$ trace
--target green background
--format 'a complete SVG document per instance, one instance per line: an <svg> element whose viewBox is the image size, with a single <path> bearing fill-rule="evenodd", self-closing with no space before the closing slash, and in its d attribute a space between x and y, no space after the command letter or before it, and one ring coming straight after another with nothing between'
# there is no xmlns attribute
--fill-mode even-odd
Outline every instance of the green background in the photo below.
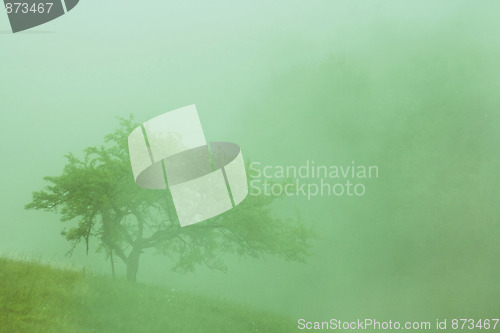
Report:
<svg viewBox="0 0 500 333"><path fill-rule="evenodd" d="M351 319L368 316L379 319L428 320L465 316L478 318L499 317L500 231L499 201L500 131L500 3L493 1L153 1L135 2L85 0L62 18L28 31L12 35L6 14L0 15L0 63L1 185L0 253L9 256L40 259L57 265L84 266L109 275L108 263L96 253L85 258L83 248L71 258L63 256L69 247L59 233L62 227L56 215L23 210L33 191L45 185L41 177L60 174L65 161L64 154L102 143L102 137L118 126L116 117L134 114L139 122L190 103L197 105L207 140L238 142L245 157L269 165L301 165L308 159L318 164L362 164L379 166L380 179L368 183L366 195L360 198L335 197L283 198L278 209L284 214L299 212L321 235L314 241L314 254L305 265L268 259L242 261L229 257L229 272L223 273L202 269L188 275L170 273L166 257L145 254L138 277L142 281L214 296L307 320Z"/></svg>

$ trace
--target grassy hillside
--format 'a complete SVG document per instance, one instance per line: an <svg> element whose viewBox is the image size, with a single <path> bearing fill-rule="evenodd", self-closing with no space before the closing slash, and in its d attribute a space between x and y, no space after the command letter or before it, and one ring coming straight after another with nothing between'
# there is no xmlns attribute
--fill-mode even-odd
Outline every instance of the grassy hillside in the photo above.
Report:
<svg viewBox="0 0 500 333"><path fill-rule="evenodd" d="M14 333L19 332L157 332L289 332L294 330L296 324L291 320L222 301L199 297L162 288L130 283L124 281L101 277L92 277L80 272L65 271L33 263L23 262L0 258L0 332Z"/></svg>

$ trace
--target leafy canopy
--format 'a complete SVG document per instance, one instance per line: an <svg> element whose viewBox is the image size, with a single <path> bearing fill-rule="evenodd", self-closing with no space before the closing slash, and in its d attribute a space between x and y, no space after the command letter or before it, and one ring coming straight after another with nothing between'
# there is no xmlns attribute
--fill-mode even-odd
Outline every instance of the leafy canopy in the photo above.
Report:
<svg viewBox="0 0 500 333"><path fill-rule="evenodd" d="M180 228L169 192L165 190L144 190L135 184L130 165L128 151L128 135L137 125L131 116L126 119L120 119L120 127L105 137L105 144L99 147L90 147L84 150L82 158L71 154L66 155L67 161L61 176L43 178L49 183L43 190L34 192L32 201L25 208L56 212L67 225L62 234L72 245L70 254L80 242L85 242L87 253L92 240L97 240L98 249L105 249L107 253L115 253L127 265L133 257L138 257L143 250L151 248L172 258L174 270L191 271L199 264L214 269L226 270L223 254L227 253L256 258L269 254L289 260L302 261L308 256L309 242L314 232L300 219L283 219L273 213L273 203L275 197L261 195L257 196L249 195L242 203L225 213L203 222Z"/></svg>

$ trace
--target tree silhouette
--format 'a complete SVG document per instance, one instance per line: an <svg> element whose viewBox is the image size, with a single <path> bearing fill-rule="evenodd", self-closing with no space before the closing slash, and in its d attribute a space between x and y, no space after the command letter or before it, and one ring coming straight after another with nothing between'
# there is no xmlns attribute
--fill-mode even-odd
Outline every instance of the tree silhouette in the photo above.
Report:
<svg viewBox="0 0 500 333"><path fill-rule="evenodd" d="M199 265L204 265L212 269L226 270L223 254L230 253L245 257L259 258L264 255L275 255L287 260L304 261L309 254L309 242L314 232L300 219L282 219L274 215L272 205L275 197L262 195L256 196L250 195L240 204L227 212L203 222L181 228L177 220L171 196L164 190L148 190L140 188L134 182L128 154L128 135L137 125L131 116L127 119L120 119L120 127L105 137L105 143L99 147L90 147L84 150L82 158L71 154L66 155L67 162L60 176L43 178L49 183L43 190L34 192L32 201L24 208L57 212L62 222L69 224L62 233L72 245L70 254L82 240L88 253L92 240L97 241L97 250L105 250L111 261L114 275L113 255L117 256L126 266L127 280L136 281L140 257L144 250L152 249L173 259L173 269L179 271L192 271Z"/></svg>

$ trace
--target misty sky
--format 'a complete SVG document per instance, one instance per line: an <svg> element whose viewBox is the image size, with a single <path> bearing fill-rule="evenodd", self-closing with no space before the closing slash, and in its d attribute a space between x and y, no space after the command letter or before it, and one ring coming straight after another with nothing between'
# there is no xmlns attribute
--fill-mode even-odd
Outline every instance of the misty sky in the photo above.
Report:
<svg viewBox="0 0 500 333"><path fill-rule="evenodd" d="M244 157L272 165L300 165L309 159L324 164L349 164L353 161L379 167L380 175L363 198L284 198L276 208L278 214L294 214L297 210L322 236L314 241L314 254L306 264L280 262L274 259L241 261L230 257L228 274L202 269L193 274L182 275L170 272L167 258L147 254L141 263L139 280L226 298L294 316L314 316L319 320L334 312L376 314L389 309L397 316L415 308L423 314L468 310L470 294L457 295L455 290L478 285L474 298L487 311L499 304L486 302L488 289L498 296L499 287L490 287L500 272L499 212L498 205L500 118L498 97L500 70L500 4L492 1L477 2L315 1L183 1L176 4L159 0L137 3L82 0L74 10L56 21L12 36L6 14L0 15L0 103L2 174L0 234L0 254L36 259L62 265L84 265L109 274L108 263L99 255L64 257L69 245L59 233L64 226L55 214L23 210L33 191L44 187L43 177L59 175L64 165L64 155L97 144L118 125L116 117L132 114L141 122L178 107L196 103L207 140L235 142L241 146ZM425 302L430 295L439 295L431 307Z"/></svg>

